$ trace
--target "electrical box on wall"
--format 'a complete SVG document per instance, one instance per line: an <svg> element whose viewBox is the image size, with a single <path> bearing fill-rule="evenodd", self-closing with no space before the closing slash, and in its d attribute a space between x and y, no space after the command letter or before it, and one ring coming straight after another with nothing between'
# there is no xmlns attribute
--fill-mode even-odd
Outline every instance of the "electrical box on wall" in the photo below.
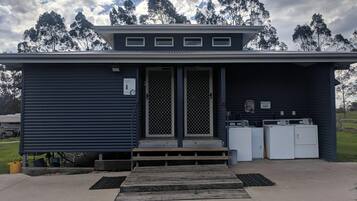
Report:
<svg viewBox="0 0 357 201"><path fill-rule="evenodd" d="M123 85L123 94L125 95L129 95L133 96L136 95L136 79L134 78L124 78L123 81L124 82Z"/></svg>

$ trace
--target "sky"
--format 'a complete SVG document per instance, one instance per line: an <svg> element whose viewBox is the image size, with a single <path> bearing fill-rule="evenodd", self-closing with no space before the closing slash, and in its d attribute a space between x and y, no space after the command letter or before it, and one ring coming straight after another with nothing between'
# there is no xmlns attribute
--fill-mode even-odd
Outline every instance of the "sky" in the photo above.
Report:
<svg viewBox="0 0 357 201"><path fill-rule="evenodd" d="M122 2L122 0L0 0L0 52L17 52L17 45L22 39L24 31L35 25L39 15L47 11L54 11L63 16L68 27L73 20L76 13L81 10L94 25L110 25L109 16L109 11L113 4ZM292 41L292 35L296 25L309 23L314 13L322 13L328 26L334 34L343 33L345 37L350 38L353 31L357 29L357 0L261 0L265 5L266 9L270 11L272 23L277 29L280 40L288 44L290 50L296 50L296 46ZM201 0L171 0L180 14L184 14L190 17L195 14L196 7L200 5ZM147 4L146 0L133 0L137 5L137 14L142 14L146 12Z"/></svg>

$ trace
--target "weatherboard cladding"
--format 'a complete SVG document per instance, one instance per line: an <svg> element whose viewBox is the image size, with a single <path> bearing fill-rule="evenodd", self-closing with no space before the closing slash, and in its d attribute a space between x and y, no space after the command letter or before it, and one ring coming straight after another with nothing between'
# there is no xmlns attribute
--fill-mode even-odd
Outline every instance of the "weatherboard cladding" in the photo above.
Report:
<svg viewBox="0 0 357 201"><path fill-rule="evenodd" d="M48 152L52 151L75 152L95 152L128 151L132 146L136 144L136 105L137 101L136 96L123 96L123 77L135 78L137 76L136 67L120 67L120 72L114 74L110 65L96 65L84 64L80 65L60 64L49 64L45 65L31 64L31 69L25 69L24 72L23 126L23 137L22 150L24 153L29 152Z"/></svg>
<svg viewBox="0 0 357 201"><path fill-rule="evenodd" d="M333 68L325 68L322 66L316 65L315 68L310 69L309 72L310 80L313 80L313 84L310 85L309 91L311 99L309 106L310 116L315 119L315 123L319 125L319 143L320 157L328 160L332 161L336 160L336 128L335 97L334 74Z"/></svg>
<svg viewBox="0 0 357 201"><path fill-rule="evenodd" d="M114 34L114 50L135 51L153 51L158 50L158 51L162 50L173 51L192 51L196 50L203 51L213 51L226 50L224 51L231 50L229 51L238 50L242 50L242 34L219 34L221 33L215 34L196 34L193 33L189 34ZM145 47L126 47L126 37L145 37ZM174 37L174 47L155 47L155 37ZM231 37L231 47L212 47L212 37ZM203 47L184 47L183 42L185 37L202 37Z"/></svg>

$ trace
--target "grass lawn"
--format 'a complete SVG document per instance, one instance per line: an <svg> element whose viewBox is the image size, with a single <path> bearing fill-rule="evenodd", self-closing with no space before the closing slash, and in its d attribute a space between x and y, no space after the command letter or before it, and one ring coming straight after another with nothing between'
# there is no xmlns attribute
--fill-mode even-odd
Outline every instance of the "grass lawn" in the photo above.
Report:
<svg viewBox="0 0 357 201"><path fill-rule="evenodd" d="M3 174L8 173L8 163L13 161L14 160L19 159L21 158L19 154L18 155L19 147L19 142L8 143L4 143L5 140L1 140L0 143L0 174ZM7 142L10 141L8 138ZM15 140L16 141L19 139Z"/></svg>
<svg viewBox="0 0 357 201"><path fill-rule="evenodd" d="M337 137L337 155L338 161L350 161L357 162L357 133L347 132L338 132Z"/></svg>
<svg viewBox="0 0 357 201"><path fill-rule="evenodd" d="M340 130L337 134L337 160L340 161L350 161L357 162L357 113L356 111L354 112L349 112L346 114L346 118L345 119L342 113L337 113L337 119L341 119L343 121L339 121L342 123Z"/></svg>

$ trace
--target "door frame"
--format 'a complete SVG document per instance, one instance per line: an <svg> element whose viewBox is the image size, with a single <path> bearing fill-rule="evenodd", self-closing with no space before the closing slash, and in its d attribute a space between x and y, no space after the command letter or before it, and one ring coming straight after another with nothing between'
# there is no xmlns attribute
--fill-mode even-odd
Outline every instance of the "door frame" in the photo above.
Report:
<svg viewBox="0 0 357 201"><path fill-rule="evenodd" d="M193 67L185 67L184 70L184 137L213 137L213 108L213 98L214 100L213 93L213 71L211 67L202 67L197 66ZM204 134L188 134L187 131L187 72L188 70L195 71L203 71L208 70L209 72L209 92L210 90L209 96L208 96L210 100L209 102L210 118L210 133Z"/></svg>
<svg viewBox="0 0 357 201"><path fill-rule="evenodd" d="M175 85L174 80L175 82L174 75L174 68L172 67L149 67L145 69L145 137L156 138L175 137ZM166 70L169 69L171 73L171 134L166 134L162 135L156 134L150 134L149 131L149 103L150 99L149 90L149 71L161 71Z"/></svg>

